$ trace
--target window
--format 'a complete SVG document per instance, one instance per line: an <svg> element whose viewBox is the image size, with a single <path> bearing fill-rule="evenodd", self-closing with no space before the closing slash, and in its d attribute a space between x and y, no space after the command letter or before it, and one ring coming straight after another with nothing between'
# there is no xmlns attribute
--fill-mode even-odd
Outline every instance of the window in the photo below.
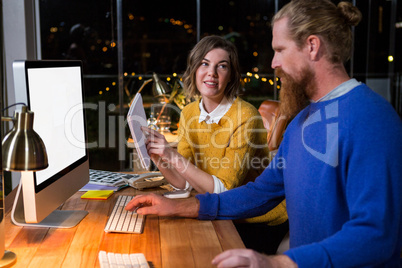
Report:
<svg viewBox="0 0 402 268"><path fill-rule="evenodd" d="M92 150L93 163L99 163L96 158L112 155L127 164L128 156L119 154L119 136L127 137L128 133L120 133L119 122L125 119L119 112L119 94L123 94L124 104L128 104L132 95L139 89L145 79L149 79L154 71L165 81L171 85L185 71L187 54L196 43L199 37L212 34L224 36L234 42L238 48L243 78L243 97L257 107L264 100L277 98L271 62L272 57L270 20L275 11L289 1L282 0L253 0L229 1L217 0L213 1L197 0L155 1L125 0L76 0L62 1L40 0L41 51L43 59L82 59L85 65L86 95L87 101L96 105L97 109L87 112L88 119L89 139L98 141L98 147ZM402 18L401 5L396 6L396 1L360 1L354 1L363 14L363 22L356 28L355 55L347 66L349 72L363 82L380 82L388 85L386 94L390 93L390 100L396 108L401 105L396 92L400 92L400 73L402 68L399 48L401 43L399 31L402 27L394 28L395 23ZM122 22L124 93L119 86L117 32L120 15ZM144 99L148 102L153 102L149 85L143 91ZM117 12L118 2L122 4L122 13ZM112 166L108 169L119 169Z"/></svg>

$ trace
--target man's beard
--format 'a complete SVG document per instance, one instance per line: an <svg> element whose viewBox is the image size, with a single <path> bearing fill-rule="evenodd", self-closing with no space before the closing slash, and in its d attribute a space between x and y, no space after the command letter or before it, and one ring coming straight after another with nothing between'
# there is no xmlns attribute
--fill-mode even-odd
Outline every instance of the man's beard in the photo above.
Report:
<svg viewBox="0 0 402 268"><path fill-rule="evenodd" d="M281 88L279 97L281 102L281 113L286 116L290 118L297 114L307 106L310 102L311 96L315 93L316 89L314 82L314 74L312 70L307 68L303 68L301 72L301 77L297 80L286 73L280 68L275 69L275 75L281 78Z"/></svg>

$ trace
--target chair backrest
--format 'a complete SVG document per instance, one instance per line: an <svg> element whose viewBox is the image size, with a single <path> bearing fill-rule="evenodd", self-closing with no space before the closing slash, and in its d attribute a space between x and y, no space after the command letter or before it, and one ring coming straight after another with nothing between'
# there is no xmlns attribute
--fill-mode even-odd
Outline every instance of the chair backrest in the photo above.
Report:
<svg viewBox="0 0 402 268"><path fill-rule="evenodd" d="M280 113L280 102L273 100L265 100L260 106L258 110L261 114L264 125L268 132L267 138L269 150L273 151L278 149L287 125L288 118Z"/></svg>

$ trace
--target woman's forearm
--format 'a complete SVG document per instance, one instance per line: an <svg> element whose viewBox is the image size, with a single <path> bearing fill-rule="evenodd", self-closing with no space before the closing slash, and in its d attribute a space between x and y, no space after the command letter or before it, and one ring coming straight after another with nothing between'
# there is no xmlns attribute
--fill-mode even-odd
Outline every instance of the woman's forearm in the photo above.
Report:
<svg viewBox="0 0 402 268"><path fill-rule="evenodd" d="M202 193L208 192L212 193L214 190L214 182L213 177L209 174L198 168L187 159L178 153L176 151L169 159L154 161L158 168L162 173L167 181L175 187L182 189L186 188L186 180L197 192Z"/></svg>
<svg viewBox="0 0 402 268"><path fill-rule="evenodd" d="M178 154L179 155L172 164L178 174L186 180L197 192L202 193L210 192L211 194L214 190L214 181L212 175L211 175L200 169L190 162L189 160Z"/></svg>

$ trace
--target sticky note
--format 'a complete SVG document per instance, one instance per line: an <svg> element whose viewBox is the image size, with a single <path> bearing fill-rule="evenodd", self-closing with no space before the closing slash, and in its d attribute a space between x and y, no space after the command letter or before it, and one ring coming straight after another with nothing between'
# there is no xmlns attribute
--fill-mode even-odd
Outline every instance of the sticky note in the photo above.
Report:
<svg viewBox="0 0 402 268"><path fill-rule="evenodd" d="M109 198L113 193L115 191L111 190L89 190L80 197L83 199L90 199L105 200Z"/></svg>

